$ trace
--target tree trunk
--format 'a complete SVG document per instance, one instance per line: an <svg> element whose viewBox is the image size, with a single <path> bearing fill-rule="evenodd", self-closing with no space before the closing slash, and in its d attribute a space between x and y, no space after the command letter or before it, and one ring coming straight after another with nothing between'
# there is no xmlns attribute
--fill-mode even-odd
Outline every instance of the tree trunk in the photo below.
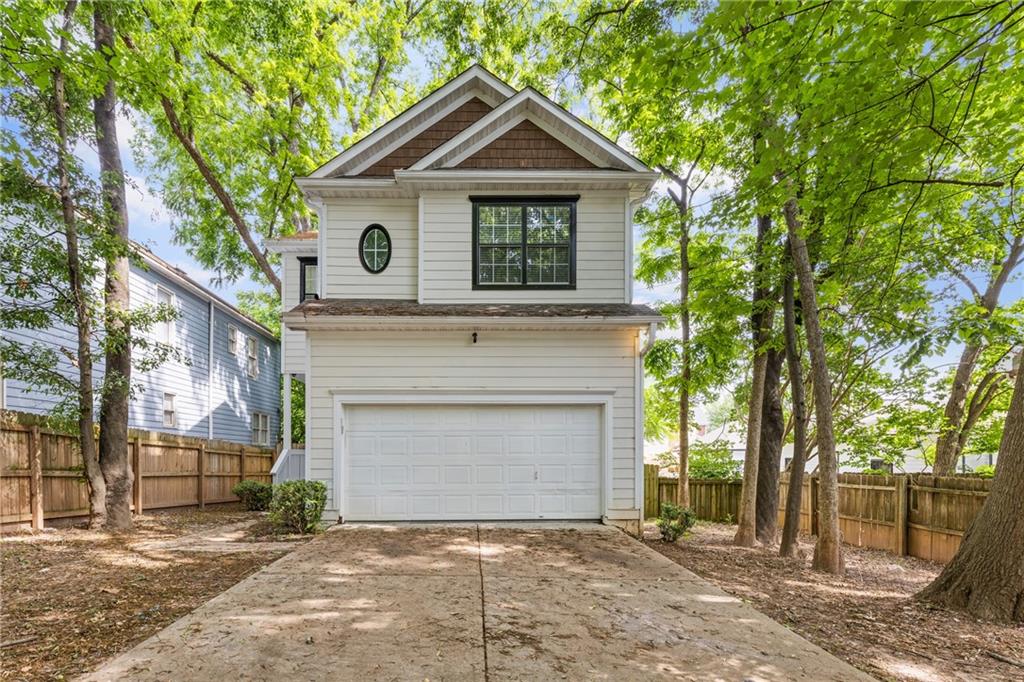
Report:
<svg viewBox="0 0 1024 682"><path fill-rule="evenodd" d="M781 369L785 355L783 351L771 349L767 353L766 374L763 396L756 503L756 536L762 544L771 545L776 541L779 500L779 481L781 457L785 427L785 418L779 393Z"/></svg>
<svg viewBox="0 0 1024 682"><path fill-rule="evenodd" d="M980 345L967 345L963 350L954 377L951 391L944 410L942 424L936 444L936 450L933 471L935 475L946 476L954 474L959 455L957 444L963 417L964 406L969 389L971 376L982 350Z"/></svg>
<svg viewBox="0 0 1024 682"><path fill-rule="evenodd" d="M1007 414L998 456L997 470L986 501L965 534L959 551L936 579L918 595L922 599L951 608L964 610L981 619L1001 622L1024 621L1024 368L1018 369L1013 396Z"/></svg>
<svg viewBox="0 0 1024 682"><path fill-rule="evenodd" d="M677 505L688 509L691 503L688 479L689 442L688 438L690 401L689 386L691 372L689 351L690 337L689 289L690 269L688 254L689 232L685 207L680 207L680 216L682 235L680 239L680 271L681 275L680 296L682 384L680 388L679 409L679 457L678 468Z"/></svg>
<svg viewBox="0 0 1024 682"><path fill-rule="evenodd" d="M838 469L834 437L830 379L823 336L819 321L816 288L806 243L800 233L801 226L797 213L796 198L790 198L783 207L790 241L791 253L799 284L802 314L811 362L811 373L815 404L820 478L819 503L819 530L812 565L815 569L836 574L843 574L844 568L838 512Z"/></svg>
<svg viewBox="0 0 1024 682"><path fill-rule="evenodd" d="M753 369L748 411L747 435L740 503L738 513L738 526L734 541L737 546L754 546L756 542L756 512L762 412L768 355L763 345L771 328L771 315L761 308L767 298L763 283L763 263L764 245L770 230L770 216L758 216L758 231L754 257L754 283L752 301Z"/></svg>
<svg viewBox="0 0 1024 682"><path fill-rule="evenodd" d="M76 355L79 375L78 404L78 431L82 460L89 488L90 520L90 528L100 528L106 521L106 488L97 453L94 430L93 362L91 344L92 319L87 300L80 266L79 241L76 210L71 190L67 159L69 150L66 113L67 109L64 72L56 67L53 72L54 94L53 104L58 145L56 162L59 194L67 249L66 253L70 291L74 306L77 331ZM65 6L63 30L69 35L73 28L73 17L78 0L72 0ZM67 36L60 38L60 53L67 53Z"/></svg>
<svg viewBox="0 0 1024 682"><path fill-rule="evenodd" d="M786 557L796 556L804 473L806 461L807 415L804 393L803 376L796 324L794 289L792 275L787 274L783 293L784 327L787 367L793 404L792 410L794 425L794 445L793 458L790 466L786 506L780 550L780 555Z"/></svg>
<svg viewBox="0 0 1024 682"><path fill-rule="evenodd" d="M94 121L107 225L113 251L107 257L105 283L106 372L101 400L100 429L100 463L106 483L107 503L107 527L113 529L127 529L132 527L131 504L133 479L128 449L129 394L131 375L131 356L130 327L128 322L129 296L128 221L125 196L124 176L116 130L116 92L113 77L107 77L102 95L94 99ZM104 15L111 8L101 1L94 6L94 32L95 48L110 64L114 51L114 32Z"/></svg>

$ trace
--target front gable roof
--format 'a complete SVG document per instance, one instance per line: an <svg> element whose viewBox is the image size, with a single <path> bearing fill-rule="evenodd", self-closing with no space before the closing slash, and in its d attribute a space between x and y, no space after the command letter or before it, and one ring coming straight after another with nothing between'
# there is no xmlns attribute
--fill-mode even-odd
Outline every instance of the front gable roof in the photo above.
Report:
<svg viewBox="0 0 1024 682"><path fill-rule="evenodd" d="M325 181L341 181L357 192L384 191L412 175L442 172L555 171L560 170L578 172L622 171L654 176L653 172L638 159L544 95L529 87L517 92L482 67L474 65L344 151L298 183L307 191Z"/></svg>

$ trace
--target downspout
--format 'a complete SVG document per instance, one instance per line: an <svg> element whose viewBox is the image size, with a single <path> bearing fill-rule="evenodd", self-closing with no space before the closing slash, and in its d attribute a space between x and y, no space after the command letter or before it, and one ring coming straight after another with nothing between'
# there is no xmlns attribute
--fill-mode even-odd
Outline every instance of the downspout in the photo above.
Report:
<svg viewBox="0 0 1024 682"><path fill-rule="evenodd" d="M215 308L214 301L210 298L209 303L208 349L208 374L207 397L207 412L208 440L213 440L213 418L214 414L213 407L213 384L214 344L214 326Z"/></svg>

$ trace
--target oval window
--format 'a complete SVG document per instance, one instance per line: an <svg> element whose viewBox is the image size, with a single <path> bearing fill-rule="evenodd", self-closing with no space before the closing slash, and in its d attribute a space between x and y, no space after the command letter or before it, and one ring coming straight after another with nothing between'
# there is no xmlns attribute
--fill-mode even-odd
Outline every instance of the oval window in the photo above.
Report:
<svg viewBox="0 0 1024 682"><path fill-rule="evenodd" d="M362 232L359 245L359 255L362 265L368 272L376 274L384 270L389 262L391 254L391 241L388 233L382 225L372 224Z"/></svg>

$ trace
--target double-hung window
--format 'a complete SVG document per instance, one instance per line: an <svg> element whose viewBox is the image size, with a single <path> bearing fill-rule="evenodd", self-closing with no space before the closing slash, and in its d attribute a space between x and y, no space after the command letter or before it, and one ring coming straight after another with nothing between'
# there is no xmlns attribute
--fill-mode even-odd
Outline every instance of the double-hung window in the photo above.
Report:
<svg viewBox="0 0 1024 682"><path fill-rule="evenodd" d="M318 271L317 258L313 257L301 257L298 259L300 268L300 303L304 301L318 298Z"/></svg>
<svg viewBox="0 0 1024 682"><path fill-rule="evenodd" d="M247 363L247 373L250 378L254 378L258 376L259 367L258 364L258 342L256 338L252 337L246 337Z"/></svg>
<svg viewBox="0 0 1024 682"><path fill-rule="evenodd" d="M480 289L535 288L540 289L575 289L576 197L532 198L506 197L477 197L473 200L473 288Z"/></svg>
<svg viewBox="0 0 1024 682"><path fill-rule="evenodd" d="M238 342L239 336L238 328L233 325L228 325L228 351L230 355L237 356L239 344Z"/></svg>
<svg viewBox="0 0 1024 682"><path fill-rule="evenodd" d="M163 426L172 428L176 426L175 394L165 393L163 395L163 405L162 409L163 413Z"/></svg>
<svg viewBox="0 0 1024 682"><path fill-rule="evenodd" d="M251 422L251 439L253 444L268 446L270 443L269 428L269 415L263 413L253 412Z"/></svg>

